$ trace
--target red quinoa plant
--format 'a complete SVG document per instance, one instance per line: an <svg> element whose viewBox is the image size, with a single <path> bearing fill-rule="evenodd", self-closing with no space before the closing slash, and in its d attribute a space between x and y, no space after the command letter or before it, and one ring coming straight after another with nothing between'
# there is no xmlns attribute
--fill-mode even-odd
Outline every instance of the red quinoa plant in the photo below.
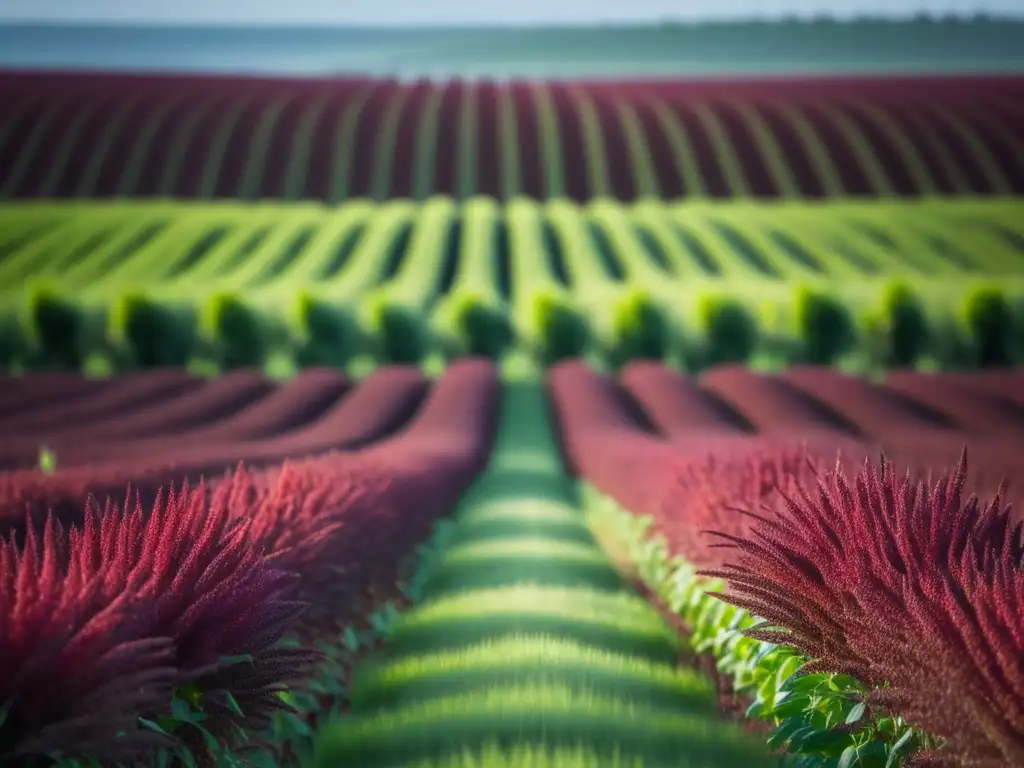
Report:
<svg viewBox="0 0 1024 768"><path fill-rule="evenodd" d="M734 556L732 563L704 575L726 578L730 592L719 597L769 621L771 627L749 630L758 639L793 646L813 660L804 670L849 673L874 689L867 700L946 740L943 748L914 756L913 764L935 766L1024 766L1024 544L1021 523L1014 523L1001 495L984 504L974 496L962 499L968 471L965 450L954 472L944 474L933 487L897 473L884 456L877 469L866 463L851 483L840 467L821 476L815 489L783 493L783 509L747 513L755 522L748 537L719 533Z"/></svg>
<svg viewBox="0 0 1024 768"><path fill-rule="evenodd" d="M228 507L249 519L248 534L254 545L272 554L275 565L299 576L295 594L310 605L317 617L327 614L336 617L353 602L351 592L358 581L351 572L356 560L352 548L360 538L359 526L372 522L388 509L386 490L392 483L389 474L372 462L349 456L340 462L336 456L327 456L286 463L281 467L252 474L241 465L217 491L226 494Z"/></svg>
<svg viewBox="0 0 1024 768"><path fill-rule="evenodd" d="M305 650L278 647L279 638L305 607L287 597L295 578L250 542L250 519L231 510L233 483L229 480L210 496L203 485L162 494L146 515L137 501L123 510L109 501L102 508L89 497L82 526L64 531L52 515L47 521L41 541L30 521L23 551L13 541L0 541L0 732L0 764L26 765L50 752L117 760L167 739L139 726L139 716L153 719L169 713L174 694L182 696L205 714L204 728L225 741L236 727L261 728L272 712L286 706L277 694L283 684L297 679L314 657Z"/></svg>
<svg viewBox="0 0 1024 768"><path fill-rule="evenodd" d="M169 706L176 675L173 639L149 633L149 620L126 591L110 599L104 586L104 562L86 549L80 536L68 546L65 533L52 518L47 521L41 541L30 525L23 550L12 541L0 540L0 694L0 766L30 766L51 752L75 756L89 755L104 760L128 759L140 750L166 742L158 733L138 728L137 716Z"/></svg>
<svg viewBox="0 0 1024 768"><path fill-rule="evenodd" d="M699 454L688 457L676 465L659 499L660 530L665 532L674 551L698 567L716 567L722 565L723 550L716 546L713 532L744 538L756 520L741 510L768 505L775 509L783 504L783 496L775 493L778 488L791 493L816 478L836 456L836 445L826 448L806 442L790 442L744 436L737 438L720 438Z"/></svg>

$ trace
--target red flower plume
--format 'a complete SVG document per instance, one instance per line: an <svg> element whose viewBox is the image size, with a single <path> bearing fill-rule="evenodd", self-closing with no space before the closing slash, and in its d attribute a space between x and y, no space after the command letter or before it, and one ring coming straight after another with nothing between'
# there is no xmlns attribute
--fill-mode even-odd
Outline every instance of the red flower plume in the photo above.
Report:
<svg viewBox="0 0 1024 768"><path fill-rule="evenodd" d="M814 494L802 490L785 498L784 510L763 513L746 539L722 533L736 557L733 563L704 575L727 578L729 589L723 600L748 609L783 630L752 630L752 636L793 646L814 660L808 671L846 672L877 689L870 699L948 743L942 750L915 758L920 764L958 766L1024 765L1024 546L1021 523L1014 523L999 494L987 504L962 498L967 476L966 451L954 472L943 475L933 488L897 474L885 459L877 469L866 464L851 484L840 468L822 477Z"/></svg>

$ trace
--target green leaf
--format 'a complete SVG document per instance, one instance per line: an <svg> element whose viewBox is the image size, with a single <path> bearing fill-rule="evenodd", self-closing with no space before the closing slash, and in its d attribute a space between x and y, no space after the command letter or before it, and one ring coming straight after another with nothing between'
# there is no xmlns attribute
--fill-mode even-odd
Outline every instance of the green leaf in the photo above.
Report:
<svg viewBox="0 0 1024 768"><path fill-rule="evenodd" d="M762 643L757 655L753 658L753 663L758 666L769 655L778 649L778 645L767 643Z"/></svg>
<svg viewBox="0 0 1024 768"><path fill-rule="evenodd" d="M885 768L891 768L897 764L898 756L899 751L909 742L913 734L913 729L908 728L893 745L889 753Z"/></svg>
<svg viewBox="0 0 1024 768"><path fill-rule="evenodd" d="M854 741L854 735L843 731L819 730L807 736L802 745L802 750L810 752L823 752L828 755L835 755L839 753Z"/></svg>
<svg viewBox="0 0 1024 768"><path fill-rule="evenodd" d="M776 688L783 689L785 684L790 678L803 664L803 659L797 656L791 656L781 663L776 673ZM784 687L787 690L793 690L792 685Z"/></svg>
<svg viewBox="0 0 1024 768"><path fill-rule="evenodd" d="M244 663L254 663L254 660L252 656L248 654L239 654L241 655L227 656L223 656L219 658L220 664L227 666Z"/></svg>
<svg viewBox="0 0 1024 768"><path fill-rule="evenodd" d="M142 717L138 717L138 722L145 728L166 736L171 737L170 733L155 722L151 720Z"/></svg>
<svg viewBox="0 0 1024 768"><path fill-rule="evenodd" d="M836 768L852 768L858 764L859 760L859 752L856 746L851 745L846 748L841 755Z"/></svg>
<svg viewBox="0 0 1024 768"><path fill-rule="evenodd" d="M794 733L805 726L805 721L801 718L793 717L785 720L768 736L767 743L771 748L776 749L781 747L791 740Z"/></svg>
<svg viewBox="0 0 1024 768"><path fill-rule="evenodd" d="M804 751L804 745L805 741L815 734L817 730L813 725L806 725L806 720L794 718L803 726L794 730L790 735L790 742L792 746L790 751L795 752L800 752Z"/></svg>
<svg viewBox="0 0 1024 768"><path fill-rule="evenodd" d="M217 754L220 750L220 746L215 737L206 729L199 725L194 726L201 732L207 747L213 754Z"/></svg>
<svg viewBox="0 0 1024 768"><path fill-rule="evenodd" d="M226 691L225 696L229 709L236 714L244 718L244 714L235 698L230 691Z"/></svg>
<svg viewBox="0 0 1024 768"><path fill-rule="evenodd" d="M195 723L200 722L206 718L204 714L194 711L187 700L176 696L172 699L172 717L184 723Z"/></svg>
<svg viewBox="0 0 1024 768"><path fill-rule="evenodd" d="M806 712L810 707L810 700L805 696L794 695L787 693L783 693L776 697L776 704L765 714L777 718L783 718L792 717Z"/></svg>
<svg viewBox="0 0 1024 768"><path fill-rule="evenodd" d="M864 715L866 710L866 704L863 702L859 702L852 707L845 719L845 723L848 725L858 722Z"/></svg>
<svg viewBox="0 0 1024 768"><path fill-rule="evenodd" d="M351 651L355 651L359 649L360 645L360 641L359 636L353 627L346 627L341 637L342 644Z"/></svg>
<svg viewBox="0 0 1024 768"><path fill-rule="evenodd" d="M791 676L779 687L783 690L790 691L796 693L819 693L828 689L829 677L827 674L814 674L795 676ZM790 658L787 663L794 660Z"/></svg>

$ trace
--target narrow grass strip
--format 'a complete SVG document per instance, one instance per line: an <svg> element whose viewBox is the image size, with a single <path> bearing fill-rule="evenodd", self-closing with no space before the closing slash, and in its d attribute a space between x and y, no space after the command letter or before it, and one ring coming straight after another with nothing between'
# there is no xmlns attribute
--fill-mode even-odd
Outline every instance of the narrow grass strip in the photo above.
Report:
<svg viewBox="0 0 1024 768"><path fill-rule="evenodd" d="M425 585L425 594L433 598L475 591L510 587L522 582L526 574L532 582L550 587L569 588L580 588L609 593L621 592L625 586L620 572L605 560L574 562L570 560L563 561L527 556L516 556L478 560L459 563L442 562Z"/></svg>
<svg viewBox="0 0 1024 768"><path fill-rule="evenodd" d="M510 521L549 521L581 523L585 520L579 512L562 504L525 504L520 500L510 499L506 502L491 502L486 505L469 509L457 518L460 525L488 524L497 520Z"/></svg>
<svg viewBox="0 0 1024 768"><path fill-rule="evenodd" d="M466 519L453 539L453 544L460 545L498 540L524 535L540 537L553 541L583 545L596 546L595 540L589 530L581 521L574 519L523 518L509 517L484 520Z"/></svg>
<svg viewBox="0 0 1024 768"><path fill-rule="evenodd" d="M586 589L552 588L526 582L507 588L478 591L428 603L414 613L403 618L402 627L409 628L465 618L513 614L562 617L582 623L629 629L637 634L670 637L671 633L662 624L659 616L645 603L628 593L609 595Z"/></svg>
<svg viewBox="0 0 1024 768"><path fill-rule="evenodd" d="M696 707L713 706L714 689L709 680L694 670L656 663L624 653L616 653L582 643L542 634L517 634L497 638L463 649L405 657L389 664L369 665L357 679L353 688L351 701L354 709L372 708L383 697L390 693L403 694L412 685L436 684L448 676L458 677L467 673L494 673L504 671L526 674L542 670L555 674L585 673L595 678L603 676L622 684L629 682L645 686L661 698L674 699Z"/></svg>
<svg viewBox="0 0 1024 768"><path fill-rule="evenodd" d="M655 768L640 757L627 755L615 749L610 755L603 755L583 746L550 748L542 744L520 744L506 750L498 744L489 744L478 750L467 749L456 753L410 765L406 768Z"/></svg>
<svg viewBox="0 0 1024 768"><path fill-rule="evenodd" d="M429 700L395 710L349 719L325 729L316 765L390 765L408 761L414 755L444 755L457 739L469 747L475 744L539 742L565 746L588 743L595 749L609 753L622 748L682 768L691 767L772 765L777 761L765 757L763 744L737 727L704 714L668 713L613 696L603 696L557 684L510 686Z"/></svg>
<svg viewBox="0 0 1024 768"><path fill-rule="evenodd" d="M446 554L446 562L452 564L463 562L477 562L493 558L518 557L543 558L558 561L597 563L606 563L607 559L602 552L592 545L568 543L538 536L524 536L518 538L479 542L455 546Z"/></svg>

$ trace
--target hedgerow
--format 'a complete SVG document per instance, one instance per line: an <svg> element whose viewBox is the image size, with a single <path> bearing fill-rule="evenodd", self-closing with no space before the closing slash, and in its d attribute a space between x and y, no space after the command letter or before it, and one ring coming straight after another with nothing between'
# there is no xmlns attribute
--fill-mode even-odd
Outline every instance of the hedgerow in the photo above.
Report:
<svg viewBox="0 0 1024 768"><path fill-rule="evenodd" d="M174 307L154 299L142 291L131 291L120 296L112 303L107 319L107 339L114 349L130 359L131 365L142 368L186 365L195 343L193 321L184 310L175 311Z"/></svg>
<svg viewBox="0 0 1024 768"><path fill-rule="evenodd" d="M294 330L298 339L296 356L300 365L344 365L362 346L363 341L356 322L344 307L321 298L307 290L301 290L295 298L293 309Z"/></svg>
<svg viewBox="0 0 1024 768"><path fill-rule="evenodd" d="M698 352L700 364L704 366L730 362L745 362L751 358L758 344L759 330L755 316L741 300L721 293L705 293L697 298L696 310L697 326L702 335L702 345Z"/></svg>
<svg viewBox="0 0 1024 768"><path fill-rule="evenodd" d="M537 356L546 363L552 363L563 359L580 356L586 349L590 340L590 333L586 319L581 312L562 296L552 292L540 292L533 299L531 309L531 324L536 331Z"/></svg>
<svg viewBox="0 0 1024 768"><path fill-rule="evenodd" d="M221 291L206 298L200 306L198 324L199 339L208 345L213 359L223 369L260 366L266 360L268 352L268 340L263 323L257 313L237 292Z"/></svg>
<svg viewBox="0 0 1024 768"><path fill-rule="evenodd" d="M878 306L866 318L867 332L877 336L881 343L881 361L884 366L911 367L928 351L930 341L930 330L927 316L921 300L917 293L904 281L895 280L885 283Z"/></svg>
<svg viewBox="0 0 1024 768"><path fill-rule="evenodd" d="M852 313L836 295L804 284L796 289L793 299L793 313L797 336L802 341L807 362L818 364L831 364L853 348L858 337Z"/></svg>
<svg viewBox="0 0 1024 768"><path fill-rule="evenodd" d="M498 358L515 342L515 334L507 310L493 301L489 301L466 290L451 296L442 311L446 315L441 322L450 330L458 346L457 353L484 356L494 359Z"/></svg>
<svg viewBox="0 0 1024 768"><path fill-rule="evenodd" d="M995 284L975 287L964 296L962 311L963 320L977 365L983 368L1005 366L1012 362L1011 347L1014 320L1005 292Z"/></svg>
<svg viewBox="0 0 1024 768"><path fill-rule="evenodd" d="M611 331L612 338L609 356L614 365L620 365L632 359L645 358L664 359L668 354L670 343L670 331L665 313L648 291L638 287L633 287L623 292L616 299L611 309L612 316Z"/></svg>
<svg viewBox="0 0 1024 768"><path fill-rule="evenodd" d="M80 368L84 358L83 349L83 320L81 310L67 294L56 287L45 282L35 282L27 289L20 315L20 324L30 365L36 368L61 368L75 370Z"/></svg>

